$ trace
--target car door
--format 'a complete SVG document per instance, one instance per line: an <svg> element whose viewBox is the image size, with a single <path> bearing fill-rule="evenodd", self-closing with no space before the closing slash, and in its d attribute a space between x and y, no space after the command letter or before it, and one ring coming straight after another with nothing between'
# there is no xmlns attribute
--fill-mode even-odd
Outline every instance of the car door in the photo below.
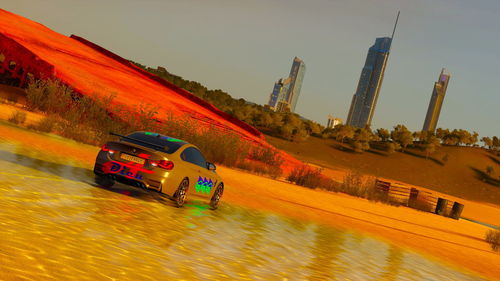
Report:
<svg viewBox="0 0 500 281"><path fill-rule="evenodd" d="M201 152L197 148L193 147L187 147L181 154L181 159L187 163L185 163L188 167L190 171L189 179L190 183L190 189L188 193L195 194L199 196L208 197L211 193L215 185L214 180L215 180L214 173L208 170L205 158Z"/></svg>

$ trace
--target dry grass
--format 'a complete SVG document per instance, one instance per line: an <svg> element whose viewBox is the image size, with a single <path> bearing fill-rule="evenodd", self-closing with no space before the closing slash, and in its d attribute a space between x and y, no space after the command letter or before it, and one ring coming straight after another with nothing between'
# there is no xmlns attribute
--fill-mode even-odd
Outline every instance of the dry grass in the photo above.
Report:
<svg viewBox="0 0 500 281"><path fill-rule="evenodd" d="M295 167L286 179L298 185L311 188L318 188L321 181L322 174L321 176L321 169L313 168L308 165L300 165Z"/></svg>
<svg viewBox="0 0 500 281"><path fill-rule="evenodd" d="M10 122L14 124L23 124L26 120L26 113L21 111L16 110L11 116L8 120Z"/></svg>
<svg viewBox="0 0 500 281"><path fill-rule="evenodd" d="M350 147L334 140L311 137L302 143L293 143L282 139L266 136L267 140L274 146L288 153L299 160L335 170L356 170L363 174L369 174L431 189L440 192L471 200L487 202L500 205L500 191L498 174L494 180L485 180L485 167L489 165L495 167L499 162L498 157L484 149L471 147L442 146L426 160L425 153L418 149L408 148L405 153L397 152L389 155L384 151L373 148L361 154L352 152Z"/></svg>
<svg viewBox="0 0 500 281"><path fill-rule="evenodd" d="M500 253L500 230L488 230L488 231L485 236L485 240L489 243L492 249L493 250Z"/></svg>
<svg viewBox="0 0 500 281"><path fill-rule="evenodd" d="M271 177L272 179L276 179L281 177L283 173L283 170L278 166L272 166L264 164L264 163L252 160L251 160L246 159L242 161L237 163L236 167L250 172L254 174L261 175L265 175Z"/></svg>
<svg viewBox="0 0 500 281"><path fill-rule="evenodd" d="M59 122L57 117L53 115L50 115L43 118L37 123L33 125L28 126L28 128L43 132L49 133L54 131Z"/></svg>
<svg viewBox="0 0 500 281"><path fill-rule="evenodd" d="M45 132L52 132L77 141L93 145L100 145L114 138L108 132L127 134L134 131L152 131L178 138L194 144L202 150L209 161L231 167L240 166L251 170L256 173L279 177L282 173L279 167L283 161L277 151L267 148L254 148L234 133L223 132L214 127L204 128L187 116L168 116L160 122L157 118L158 108L147 104L139 104L132 108L128 108L114 103L115 95L110 95L106 98L97 98L97 96L81 96L75 93L67 86L56 80L38 80L30 83L27 89L27 106L29 110L42 112L48 116L30 128ZM258 161L258 164L244 164L247 158Z"/></svg>

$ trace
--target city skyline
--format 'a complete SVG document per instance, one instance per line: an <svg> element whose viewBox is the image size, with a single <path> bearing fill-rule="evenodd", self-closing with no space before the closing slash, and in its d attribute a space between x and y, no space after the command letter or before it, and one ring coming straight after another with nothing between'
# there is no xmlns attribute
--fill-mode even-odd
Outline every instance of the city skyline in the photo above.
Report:
<svg viewBox="0 0 500 281"><path fill-rule="evenodd" d="M301 90L306 68L305 63L299 58L295 55L292 65L289 76L286 78L281 78L276 82L270 95L269 102L266 104L269 105L272 110L280 112L287 112L285 111L295 112L295 110Z"/></svg>
<svg viewBox="0 0 500 281"><path fill-rule="evenodd" d="M308 78L301 91L304 98L296 106L296 113L322 124L325 116L332 111L337 116L346 116L360 74L359 67L365 58L361 55L376 37L381 37L384 30L390 30L393 24L390 20L398 9L402 11L402 19L398 25L398 39L391 54L391 66L385 71L384 88L377 105L377 112L372 121L372 128L391 128L397 124L405 124L412 132L422 129L422 112L428 108L429 82L435 80L435 71L444 65L453 70L454 80L449 87L453 94L448 97L440 117L439 126L445 128L460 128L478 132L483 136L498 135L500 115L498 108L500 101L496 80L500 50L494 46L500 45L500 19L496 16L500 11L500 1L485 0L475 3L464 1L426 0L412 1L408 0L376 2L365 0L348 1L342 0L304 2L291 0L285 5L279 0L230 3L220 0L207 3L192 0L161 2L139 2L126 0L119 2L103 2L90 0L76 5L63 1L47 1L19 0L4 3L2 8L29 18L66 35L74 34L82 36L124 57L152 67L164 66L172 73L201 83L212 89L221 89L234 96L264 105L269 98L270 78L288 68L290 57L298 56L308 63Z"/></svg>
<svg viewBox="0 0 500 281"><path fill-rule="evenodd" d="M429 105L425 119L422 131L435 132L439 118L443 103L444 99L451 75L444 67L442 69L437 82L435 82Z"/></svg>

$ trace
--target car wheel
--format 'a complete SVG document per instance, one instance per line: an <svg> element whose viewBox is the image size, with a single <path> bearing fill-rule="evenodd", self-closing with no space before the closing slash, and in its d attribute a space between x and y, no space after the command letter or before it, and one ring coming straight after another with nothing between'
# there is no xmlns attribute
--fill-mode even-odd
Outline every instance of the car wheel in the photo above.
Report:
<svg viewBox="0 0 500 281"><path fill-rule="evenodd" d="M220 201L221 196L222 198L223 191L224 189L223 184L219 184L211 199L210 204L211 209L213 210L217 209Z"/></svg>
<svg viewBox="0 0 500 281"><path fill-rule="evenodd" d="M189 184L189 182L187 178L184 178L180 184L177 190L174 195L174 201L177 208L181 207L184 205L188 188Z"/></svg>
<svg viewBox="0 0 500 281"><path fill-rule="evenodd" d="M95 175L95 183L103 187L109 188L113 186L115 182L114 180L108 177L101 175Z"/></svg>

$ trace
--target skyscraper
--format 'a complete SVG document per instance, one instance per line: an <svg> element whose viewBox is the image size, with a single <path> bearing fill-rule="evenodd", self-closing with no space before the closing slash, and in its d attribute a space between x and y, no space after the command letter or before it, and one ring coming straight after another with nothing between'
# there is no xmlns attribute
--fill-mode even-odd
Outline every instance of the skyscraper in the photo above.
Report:
<svg viewBox="0 0 500 281"><path fill-rule="evenodd" d="M377 38L374 44L369 48L366 60L359 79L357 90L353 97L346 123L348 125L360 128L371 125L377 101L381 87L393 37L399 16L399 11L391 38L390 37Z"/></svg>
<svg viewBox="0 0 500 281"><path fill-rule="evenodd" d="M428 109L424 123L423 127L423 131L433 132L436 130L437 124L442 106L446 92L447 88L451 75L444 67L440 74L437 82L435 82L432 95L430 100Z"/></svg>
<svg viewBox="0 0 500 281"><path fill-rule="evenodd" d="M293 61L292 67L288 78L284 79L280 79L276 82L270 97L268 104L274 111L289 111L294 112L297 104L301 89L306 69L305 64L299 57L295 57Z"/></svg>

